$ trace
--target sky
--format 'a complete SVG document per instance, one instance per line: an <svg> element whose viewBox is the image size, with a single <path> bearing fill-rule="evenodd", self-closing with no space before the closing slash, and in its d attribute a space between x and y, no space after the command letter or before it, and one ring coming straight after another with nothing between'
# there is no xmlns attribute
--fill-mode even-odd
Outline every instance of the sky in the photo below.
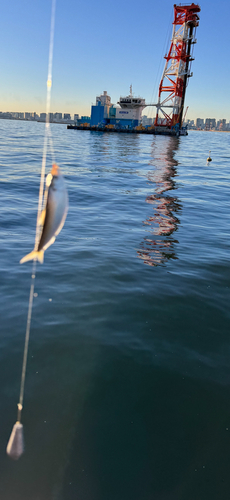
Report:
<svg viewBox="0 0 230 500"><path fill-rule="evenodd" d="M144 97L147 102L156 102L159 83L164 67L164 54L168 52L173 20L173 1L169 0L110 0L57 0L55 25L53 71L53 81L51 103L51 111L84 115L90 115L91 104L95 102L96 96L106 90L111 97L113 103L117 103L121 95L128 95L131 83L135 95ZM0 39L1 49L0 111L44 112L46 108L46 87L50 30L51 8L51 0L12 0L8 2L2 2ZM185 106L189 106L186 118L192 119L209 117L218 119L223 118L230 120L230 100L229 28L230 4L224 1L200 0L200 23L196 33L197 43L194 47L193 75L187 88ZM155 116L155 108L146 108L144 114Z"/></svg>

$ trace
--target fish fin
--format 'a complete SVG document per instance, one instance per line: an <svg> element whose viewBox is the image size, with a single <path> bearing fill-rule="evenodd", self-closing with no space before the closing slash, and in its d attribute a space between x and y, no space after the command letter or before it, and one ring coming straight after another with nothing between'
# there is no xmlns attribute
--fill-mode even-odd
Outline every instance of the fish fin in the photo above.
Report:
<svg viewBox="0 0 230 500"><path fill-rule="evenodd" d="M54 243L55 239L56 239L54 235L43 248L43 250L45 250Z"/></svg>
<svg viewBox="0 0 230 500"><path fill-rule="evenodd" d="M45 226L44 225L46 214L46 209L42 210L42 211L39 218L39 223L41 226Z"/></svg>
<svg viewBox="0 0 230 500"><path fill-rule="evenodd" d="M37 252L37 257L38 261L42 264L44 261L44 250L41 250Z"/></svg>
<svg viewBox="0 0 230 500"><path fill-rule="evenodd" d="M44 260L44 252L43 250L37 251L34 250L28 254L21 259L20 262L21 264L31 260L37 260L42 264Z"/></svg>

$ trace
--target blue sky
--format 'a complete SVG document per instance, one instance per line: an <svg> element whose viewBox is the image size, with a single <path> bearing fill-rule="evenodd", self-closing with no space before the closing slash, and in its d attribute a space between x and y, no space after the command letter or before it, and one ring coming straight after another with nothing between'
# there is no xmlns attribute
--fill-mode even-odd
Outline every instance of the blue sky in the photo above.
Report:
<svg viewBox="0 0 230 500"><path fill-rule="evenodd" d="M57 0L54 46L53 81L51 111L77 113L81 115L90 114L90 108L97 95L107 90L114 104L123 95L128 94L132 82L134 95L140 95L148 101L156 102L158 87L164 64L163 55L168 51L173 19L173 1L169 0L115 0L81 0ZM1 28L0 32L1 54L0 102L0 111L35 111L39 113L45 110L51 5L51 0L12 0L1 5ZM197 30L197 43L194 48L193 76L190 80L187 92L185 105L189 107L187 117L191 119L198 117L210 117L230 119L229 88L230 75L229 52L229 27L230 7L227 1L202 0L199 4L201 8L200 25ZM154 110L146 107L145 114L154 115Z"/></svg>

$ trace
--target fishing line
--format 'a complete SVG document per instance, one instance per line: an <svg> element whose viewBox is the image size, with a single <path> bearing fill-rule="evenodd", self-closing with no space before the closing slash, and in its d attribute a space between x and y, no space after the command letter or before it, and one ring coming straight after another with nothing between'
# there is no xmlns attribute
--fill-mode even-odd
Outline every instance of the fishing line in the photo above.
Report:
<svg viewBox="0 0 230 500"><path fill-rule="evenodd" d="M53 145L50 127L50 103L51 99L52 77L53 54L54 34L55 20L56 0L52 0L52 2L50 36L48 70L47 84L46 107L46 119L44 140L42 160L39 194L37 217L35 239L35 249L37 251L42 227L40 220L42 210L46 203L48 191L48 189L44 190L45 172L46 166L47 148L49 143L53 163L55 163ZM18 408L17 421L13 427L11 435L6 450L9 456L14 459L18 459L24 451L23 428L21 421L21 415L23 407L25 382L30 332L32 312L36 271L36 259L33 260L28 310L25 339L23 358L21 379Z"/></svg>
<svg viewBox="0 0 230 500"><path fill-rule="evenodd" d="M44 187L45 171L47 151L48 137L50 140L52 155L54 157L53 147L52 143L50 127L50 103L51 99L52 77L53 51L54 36L55 18L56 0L52 0L51 24L50 31L49 59L48 66L47 88L46 105L46 119L45 132L42 161L41 176L39 193L39 197L37 218L36 235L35 244L39 243L38 242L40 225L39 221L42 209L43 195Z"/></svg>
<svg viewBox="0 0 230 500"><path fill-rule="evenodd" d="M35 261L34 259L33 264L31 279L31 283L29 300L28 311L26 330L24 350L23 358L22 371L21 379L20 392L18 407L18 416L17 421L21 423L21 412L23 407L24 391L25 381L26 369L28 353L28 346L29 342L30 330L33 303L34 291L36 272L36 259Z"/></svg>

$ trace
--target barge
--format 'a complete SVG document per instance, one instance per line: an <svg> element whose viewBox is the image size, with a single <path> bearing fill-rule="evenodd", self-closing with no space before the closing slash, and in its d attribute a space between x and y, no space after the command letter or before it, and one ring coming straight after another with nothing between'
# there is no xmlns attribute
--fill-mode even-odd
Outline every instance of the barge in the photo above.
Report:
<svg viewBox="0 0 230 500"><path fill-rule="evenodd" d="M100 126L94 126L96 125L91 126L89 123L84 125L67 125L67 129L76 130L92 131L97 132L118 133L141 134L162 135L173 136L188 135L187 129L183 128L179 130L152 126L148 127L143 127L139 126L132 128L133 127L127 128L118 127Z"/></svg>

